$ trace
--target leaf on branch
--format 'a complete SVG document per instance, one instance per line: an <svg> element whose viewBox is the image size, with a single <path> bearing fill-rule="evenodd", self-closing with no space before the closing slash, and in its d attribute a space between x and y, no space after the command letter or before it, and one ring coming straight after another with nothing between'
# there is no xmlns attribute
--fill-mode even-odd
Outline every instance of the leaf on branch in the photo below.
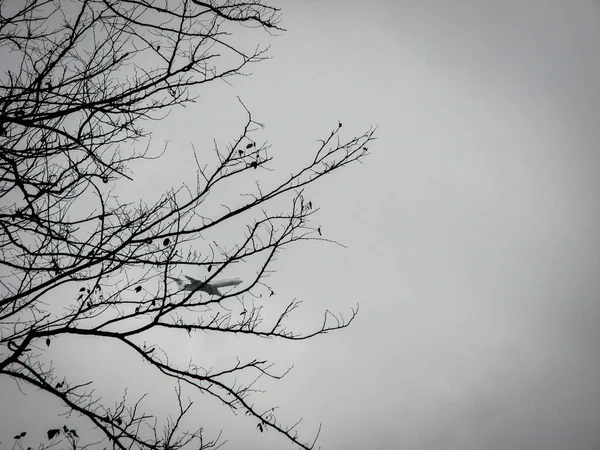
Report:
<svg viewBox="0 0 600 450"><path fill-rule="evenodd" d="M246 145L246 149L249 149L253 147L254 145L254 143L250 143Z"/></svg>
<svg viewBox="0 0 600 450"><path fill-rule="evenodd" d="M57 382L56 388L59 389L63 386L64 383L63 382L59 382L58 384Z"/></svg>
<svg viewBox="0 0 600 450"><path fill-rule="evenodd" d="M319 235L322 236L321 227L318 227L317 232L318 230Z"/></svg>
<svg viewBox="0 0 600 450"><path fill-rule="evenodd" d="M163 241L163 245L165 246L169 245L170 241L170 239L169 238L165 238Z"/></svg>
<svg viewBox="0 0 600 450"><path fill-rule="evenodd" d="M257 426L257 429L258 427L261 433L264 431L263 428L262 424L260 422Z"/></svg>
<svg viewBox="0 0 600 450"><path fill-rule="evenodd" d="M141 286L137 286L135 289L135 292L138 293L142 290L142 287Z"/></svg>
<svg viewBox="0 0 600 450"><path fill-rule="evenodd" d="M239 151L239 155L242 156L244 155L244 151L240 149Z"/></svg>
<svg viewBox="0 0 600 450"><path fill-rule="evenodd" d="M338 122L338 128L341 128L342 126L342 124L339 120Z"/></svg>
<svg viewBox="0 0 600 450"><path fill-rule="evenodd" d="M49 440L51 440L55 438L60 432L60 429L51 429L47 431L47 436Z"/></svg>
<svg viewBox="0 0 600 450"><path fill-rule="evenodd" d="M252 161L250 164L251 167L255 169L259 166L258 165L257 161Z"/></svg>
<svg viewBox="0 0 600 450"><path fill-rule="evenodd" d="M138 307L135 308L135 313L139 313L140 309L139 305Z"/></svg>
<svg viewBox="0 0 600 450"><path fill-rule="evenodd" d="M69 430L66 425L63 425L63 429L65 433L69 431Z"/></svg>
<svg viewBox="0 0 600 450"><path fill-rule="evenodd" d="M103 183L106 183L104 184L108 183L109 180L108 177L105 176L103 177L102 178Z"/></svg>
<svg viewBox="0 0 600 450"><path fill-rule="evenodd" d="M28 433L25 432L21 432L19 436L22 437L23 437Z"/></svg>
<svg viewBox="0 0 600 450"><path fill-rule="evenodd" d="M49 347L51 342L50 338L47 338L46 341L45 340L47 346Z"/></svg>
<svg viewBox="0 0 600 450"><path fill-rule="evenodd" d="M211 272L212 268L212 266L210 263L207 268L208 272Z"/></svg>
<svg viewBox="0 0 600 450"><path fill-rule="evenodd" d="M122 419L120 418L116 418L115 421L116 424L120 426L121 424L122 426Z"/></svg>
<svg viewBox="0 0 600 450"><path fill-rule="evenodd" d="M81 287L83 288L80 288L79 292L85 292L86 288L85 287Z"/></svg>

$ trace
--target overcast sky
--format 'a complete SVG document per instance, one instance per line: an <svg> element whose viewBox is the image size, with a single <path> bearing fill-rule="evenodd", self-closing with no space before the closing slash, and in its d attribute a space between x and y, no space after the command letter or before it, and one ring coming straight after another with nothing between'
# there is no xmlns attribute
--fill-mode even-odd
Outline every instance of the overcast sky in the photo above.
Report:
<svg viewBox="0 0 600 450"><path fill-rule="evenodd" d="M232 340L219 348L201 347L215 361L224 355L269 356L283 368L293 363L296 368L282 381L266 384L265 403L277 403L290 423L304 415L304 432L311 434L322 421L322 449L493 450L597 450L600 446L600 176L600 3L590 0L277 1L274 2L283 8L283 26L289 31L272 40L271 60L253 68L254 76L232 80L235 86L203 91L198 105L156 127L157 141L172 139L166 162L137 175L139 181L156 193L182 170L176 153L193 142L211 148L213 136L225 142L236 137L245 116L234 96L239 95L258 121L263 122L275 156L292 162L316 149L318 140L341 119L348 137L378 123L378 139L365 163L342 170L311 188L309 195L321 210L317 219L325 234L347 245L347 249L309 242L282 252L270 282L282 304L294 298L304 300L299 327L318 326L325 308L346 313L360 302L360 316L350 329L304 342L286 343ZM281 450L283 442L272 433L259 434L252 423L226 418L224 431L230 448ZM0 418L20 427L32 413L13 386L0 385L0 397L21 402L11 413L3 406ZM190 353L199 341L171 344ZM73 361L92 363L93 356L78 355ZM109 380L120 379L111 360Z"/></svg>

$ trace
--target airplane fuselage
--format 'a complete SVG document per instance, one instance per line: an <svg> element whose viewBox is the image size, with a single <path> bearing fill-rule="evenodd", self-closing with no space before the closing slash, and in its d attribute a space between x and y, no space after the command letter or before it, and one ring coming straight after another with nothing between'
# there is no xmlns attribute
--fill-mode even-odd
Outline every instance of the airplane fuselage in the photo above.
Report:
<svg viewBox="0 0 600 450"><path fill-rule="evenodd" d="M215 287L215 288L231 286L235 286L241 283L243 281L238 278L233 278L231 279L225 279L216 281L209 283L204 283L203 281L199 281L191 282L185 285L185 290L203 290L204 287Z"/></svg>
<svg viewBox="0 0 600 450"><path fill-rule="evenodd" d="M205 283L204 281L196 280L190 277L186 277L190 281L186 283L180 279L171 277L177 284L180 290L191 291L203 291L208 293L208 294L221 296L222 295L219 291L218 288L222 287L235 286L243 282L240 278L223 279L214 281L210 283Z"/></svg>

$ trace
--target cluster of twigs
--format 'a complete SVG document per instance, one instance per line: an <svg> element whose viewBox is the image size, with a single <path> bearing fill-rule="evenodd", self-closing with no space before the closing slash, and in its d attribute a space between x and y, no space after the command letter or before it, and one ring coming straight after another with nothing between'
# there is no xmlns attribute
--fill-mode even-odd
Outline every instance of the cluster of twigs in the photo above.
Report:
<svg viewBox="0 0 600 450"><path fill-rule="evenodd" d="M182 429L181 422L193 404L183 400L181 385L209 394L228 407L257 419L259 431L275 430L302 448L314 448L315 442L301 441L293 427L279 423L271 408L263 411L253 405L251 385L230 383L231 375L251 373L276 378L267 361L252 359L214 373L200 368L201 362L183 368L171 361L158 345L147 347L143 338L158 328L179 330L183 336L199 331L241 334L295 340L305 339L347 326L355 318L356 310L346 320L327 311L321 326L305 334L289 330L284 321L300 305L297 300L288 303L271 324L262 317L262 303L269 301L253 294L270 271L276 253L286 245L303 240L326 240L309 221L318 209L303 194L303 188L323 176L364 157L375 130L343 141L340 122L320 144L311 160L268 190L259 188L245 194L243 204L211 217L198 213L214 190L247 172L267 170L272 159L267 144L259 145L251 138L256 123L247 109L247 122L238 138L224 150L216 149L219 162L212 167L197 165L197 185L168 191L156 203L123 204L110 188L121 182L135 183L132 169L138 159L152 159L143 145L151 135L141 127L149 120L159 120L173 107L193 102L201 85L241 74L245 67L266 58L266 47L246 52L229 42L229 30L237 26L259 27L269 32L283 31L279 26L280 11L257 0L247 2L182 0L177 2L138 0L31 0L0 6L0 57L11 64L0 80L0 290L0 375L40 388L95 426L113 448L176 449L191 445L204 449L219 447L219 439L206 440L202 430ZM139 401L132 404L125 397L114 407L106 406L90 387L99 379L77 384L60 375L42 356L57 336L90 336L117 342L179 385L176 394L180 412L160 428L149 414L142 412ZM166 278L182 268L202 266L209 271L208 283L232 265L251 259L260 261L255 277L222 297L174 290ZM230 222L245 222L246 230L229 249L214 242L201 252L191 250L205 232ZM65 439L74 448L82 448L80 433L67 427L48 430L49 445ZM289 198L288 211L270 212L275 198ZM219 309L224 300L235 296L240 302L240 311ZM70 288L74 296L61 300L61 309L48 300ZM26 431L14 437L20 447ZM144 424L151 432L139 432Z"/></svg>

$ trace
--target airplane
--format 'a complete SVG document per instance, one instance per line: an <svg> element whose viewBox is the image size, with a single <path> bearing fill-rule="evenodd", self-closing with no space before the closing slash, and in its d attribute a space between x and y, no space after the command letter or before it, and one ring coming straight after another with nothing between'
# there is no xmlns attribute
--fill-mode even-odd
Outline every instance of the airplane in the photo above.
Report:
<svg viewBox="0 0 600 450"><path fill-rule="evenodd" d="M184 276L189 280L189 284L178 278L168 276L166 277L175 281L180 291L184 290L189 291L204 291L211 295L222 296L224 295L217 289L221 287L235 286L243 282L240 278L224 279L212 282L210 284L203 281L197 280L188 276Z"/></svg>

